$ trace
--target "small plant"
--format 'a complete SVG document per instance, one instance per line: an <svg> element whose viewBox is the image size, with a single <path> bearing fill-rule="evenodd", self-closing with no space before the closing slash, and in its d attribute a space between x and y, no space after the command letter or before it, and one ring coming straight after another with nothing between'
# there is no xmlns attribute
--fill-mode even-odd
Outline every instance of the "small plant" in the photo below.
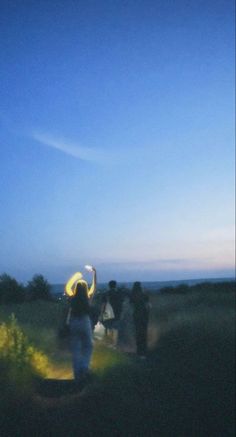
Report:
<svg viewBox="0 0 236 437"><path fill-rule="evenodd" d="M0 397L4 402L8 399L18 399L22 396L25 397L31 393L33 385L34 378L46 376L49 363L46 355L36 349L29 343L27 338L17 323L15 316L12 315L9 323L0 323L0 378L1 392Z"/></svg>

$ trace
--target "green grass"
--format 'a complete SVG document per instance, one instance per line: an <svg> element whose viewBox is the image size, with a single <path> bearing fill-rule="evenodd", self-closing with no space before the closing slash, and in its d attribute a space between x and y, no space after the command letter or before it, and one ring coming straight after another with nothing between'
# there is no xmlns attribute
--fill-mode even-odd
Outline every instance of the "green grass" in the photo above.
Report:
<svg viewBox="0 0 236 437"><path fill-rule="evenodd" d="M19 325L14 315L12 315L8 321L0 323L0 384L1 388L0 399L0 406L2 406L12 402L12 399L19 400L28 398L33 394L35 378L41 378L46 376L50 364L46 355L31 344Z"/></svg>
<svg viewBox="0 0 236 437"><path fill-rule="evenodd" d="M69 379L73 378L70 352L68 348L60 347L60 343L58 342L57 331L63 318L66 308L64 304L58 303L39 301L29 303L0 306L0 322L8 322L12 314L14 314L19 325L30 343L41 351L47 356L49 361L46 374L47 378L65 379ZM92 371L98 375L102 375L105 370L117 365L125 363L127 359L123 354L110 349L101 341L95 341L91 365Z"/></svg>
<svg viewBox="0 0 236 437"><path fill-rule="evenodd" d="M188 293L187 295L153 295L151 298L152 306L149 330L149 345L155 347L158 340L170 330L176 330L180 326L184 325L188 326L201 325L203 331L220 330L226 333L232 331L234 319L235 297L233 293L227 293L221 292L209 292L205 293L201 292ZM8 321L12 313L14 313L19 325L32 345L47 355L50 363L47 370L47 377L51 378L66 379L73 378L71 363L71 355L68 349L61 347L58 342L57 331L66 310L65 302L56 302L36 301L28 303L11 305L4 305L0 306L0 322ZM130 360L123 354L107 348L103 341L95 341L91 365L92 370L97 374L103 374L109 369L120 364L124 364Z"/></svg>
<svg viewBox="0 0 236 437"><path fill-rule="evenodd" d="M157 295L151 297L152 305L150 324L150 330L158 329L158 344L153 342L154 347L149 360L141 363L137 360L130 360L126 355L108 348L104 341L95 341L92 362L92 369L97 376L85 388L79 395L63 396L59 399L39 399L34 392L31 398L19 397L16 405L9 396L10 402L6 404L4 394L0 393L0 427L6 436L25 435L71 435L115 435L135 437L139 435L183 435L187 436L204 435L222 435L234 436L235 398L234 359L235 345L235 298L234 294L190 293L186 295ZM0 306L0 326L14 312L20 326L35 348L43 351L49 359L46 377L62 379L72 378L70 351L58 347L57 330L63 315L64 306L56 303L46 302L34 302L20 305ZM5 368L1 368L0 377L3 381ZM12 389L15 390L14 377Z"/></svg>

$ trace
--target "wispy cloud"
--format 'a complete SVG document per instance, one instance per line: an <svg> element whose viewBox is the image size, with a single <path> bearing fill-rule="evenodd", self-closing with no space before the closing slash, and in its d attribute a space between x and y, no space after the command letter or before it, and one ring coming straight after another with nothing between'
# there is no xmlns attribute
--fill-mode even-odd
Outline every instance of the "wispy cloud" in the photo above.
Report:
<svg viewBox="0 0 236 437"><path fill-rule="evenodd" d="M102 163L110 161L113 157L110 155L108 155L106 151L102 149L85 147L74 143L64 139L59 138L55 138L54 136L47 134L37 132L33 132L32 137L34 140L40 143L49 147L57 149L66 154L74 157L81 160L93 162L100 162Z"/></svg>
<svg viewBox="0 0 236 437"><path fill-rule="evenodd" d="M51 134L35 131L31 134L31 138L45 146L53 148L73 157L85 161L96 162L100 164L119 165L124 165L132 159L132 163L136 162L136 165L143 164L143 161L148 159L153 156L150 148L142 147L132 147L131 149L127 146L123 146L107 148L97 147L86 147L61 137L57 137ZM130 153L126 153L128 149Z"/></svg>

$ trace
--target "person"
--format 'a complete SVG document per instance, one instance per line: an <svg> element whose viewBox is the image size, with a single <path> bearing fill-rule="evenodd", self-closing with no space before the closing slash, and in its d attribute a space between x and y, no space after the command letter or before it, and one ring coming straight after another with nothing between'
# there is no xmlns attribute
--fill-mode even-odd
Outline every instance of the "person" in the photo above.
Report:
<svg viewBox="0 0 236 437"><path fill-rule="evenodd" d="M130 301L130 292L126 290L125 289L122 310L120 318L119 333L119 345L122 351L131 353L135 351L136 349L135 334L135 330L133 316L133 307Z"/></svg>
<svg viewBox="0 0 236 437"><path fill-rule="evenodd" d="M92 334L92 327L90 315L90 302L96 290L97 277L95 268L92 266L93 280L90 288L85 280L81 279L76 280L76 284L72 287L74 291L73 295L70 299L68 318L68 322L70 330L70 338L72 358L74 377L76 381L80 381L88 375L89 367L93 349Z"/></svg>
<svg viewBox="0 0 236 437"><path fill-rule="evenodd" d="M102 305L101 316L101 320L103 317L103 313L106 307L107 302L111 305L113 314L111 318L107 321L103 322L106 329L107 334L109 334L112 342L111 346L116 349L118 341L119 325L120 317L122 310L123 296L117 289L117 283L114 279L108 282L108 291L104 295Z"/></svg>
<svg viewBox="0 0 236 437"><path fill-rule="evenodd" d="M101 304L101 310L99 318L99 320L103 325L105 329L105 333L106 337L113 337L112 331L113 329L113 324L115 316L114 313L113 308L110 303L108 294L104 293Z"/></svg>
<svg viewBox="0 0 236 437"><path fill-rule="evenodd" d="M147 333L150 307L148 295L143 292L142 286L140 282L136 281L133 285L131 293L130 301L133 307L133 318L135 329L136 353L141 358L146 358L147 348Z"/></svg>

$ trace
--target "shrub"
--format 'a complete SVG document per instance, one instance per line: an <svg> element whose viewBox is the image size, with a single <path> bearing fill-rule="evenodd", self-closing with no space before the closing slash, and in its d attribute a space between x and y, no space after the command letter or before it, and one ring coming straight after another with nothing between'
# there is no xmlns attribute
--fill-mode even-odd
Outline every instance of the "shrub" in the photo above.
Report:
<svg viewBox="0 0 236 437"><path fill-rule="evenodd" d="M30 300L39 300L37 299L46 300L50 300L52 299L51 292L51 286L48 282L43 276L43 275L38 274L40 275L34 275L31 281L28 282L27 288L28 296Z"/></svg>
<svg viewBox="0 0 236 437"><path fill-rule="evenodd" d="M12 315L9 323L0 323L0 380L1 390L0 399L5 403L10 400L20 400L22 396L26 397L32 392L34 378L45 376L49 365L47 357L41 352L34 348L28 341L26 337L18 325L14 315Z"/></svg>
<svg viewBox="0 0 236 437"><path fill-rule="evenodd" d="M11 303L20 303L24 301L25 297L25 291L23 285L19 284L16 280L4 272L0 277L0 303L6 304Z"/></svg>

